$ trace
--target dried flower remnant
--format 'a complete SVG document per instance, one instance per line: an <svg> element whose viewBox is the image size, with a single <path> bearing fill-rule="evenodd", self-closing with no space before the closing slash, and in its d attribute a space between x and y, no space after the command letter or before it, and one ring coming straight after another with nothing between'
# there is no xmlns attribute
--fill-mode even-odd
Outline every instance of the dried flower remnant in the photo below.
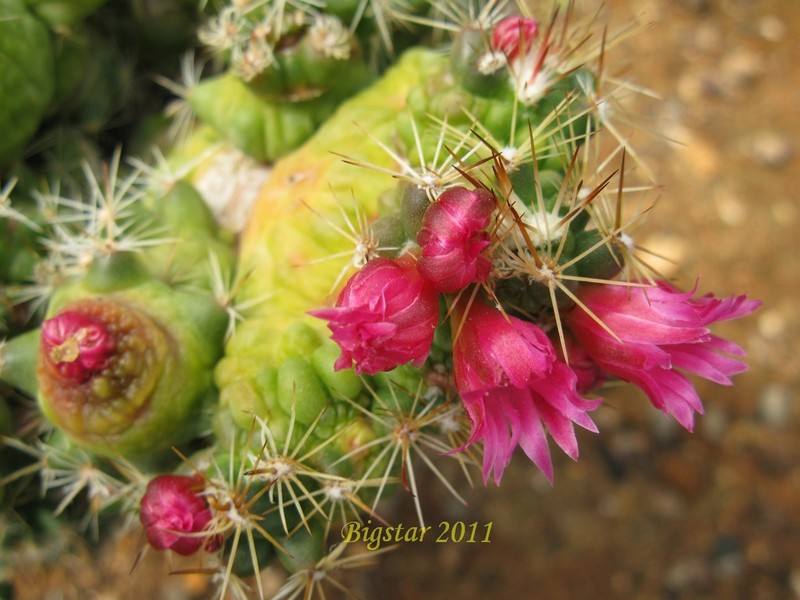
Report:
<svg viewBox="0 0 800 600"><path fill-rule="evenodd" d="M116 348L116 343L110 332L100 320L78 311L65 311L42 323L42 343L45 353L61 375L70 381L83 382L107 367Z"/></svg>

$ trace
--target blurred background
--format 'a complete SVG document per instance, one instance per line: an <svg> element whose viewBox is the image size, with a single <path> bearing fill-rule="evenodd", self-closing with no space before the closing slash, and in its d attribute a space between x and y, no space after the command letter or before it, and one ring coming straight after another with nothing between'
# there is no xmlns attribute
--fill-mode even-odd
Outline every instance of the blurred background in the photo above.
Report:
<svg viewBox="0 0 800 600"><path fill-rule="evenodd" d="M800 373L800 282L798 265L800 89L800 2L781 0L606 0L603 15L615 26L634 18L651 24L613 53L615 64L660 98L633 97L625 109L646 128L632 132L630 142L664 186L650 194L658 205L635 238L640 245L675 262L659 261L659 268L682 287L723 295L744 293L765 302L749 319L719 325L715 332L747 348L750 369L729 388L696 382L707 412L691 435L653 409L643 396L626 387L608 389L606 402L594 415L602 434L579 433L581 456L578 463L554 452L556 479L552 487L522 455L515 457L499 488L477 482L465 507L455 502L432 476L421 481L429 526L443 521L492 524L490 544L409 543L376 558L376 567L341 577L358 598L456 598L466 600L482 598L767 599L800 598L800 407L797 402ZM179 564L166 565L152 552L129 576L140 542L136 535L110 540L98 554L69 539L53 546L51 557L37 555L15 576L21 599L211 598L203 577L167 577ZM382 512L395 522L415 523L412 501L401 496ZM263 576L268 590L280 585L282 574L270 570ZM598 3L578 0L579 7L593 9Z"/></svg>

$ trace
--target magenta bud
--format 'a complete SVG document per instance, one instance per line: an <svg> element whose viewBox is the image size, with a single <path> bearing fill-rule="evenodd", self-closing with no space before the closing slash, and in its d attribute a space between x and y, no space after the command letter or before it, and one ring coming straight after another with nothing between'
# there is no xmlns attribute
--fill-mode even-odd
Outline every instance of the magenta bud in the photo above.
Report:
<svg viewBox="0 0 800 600"><path fill-rule="evenodd" d="M206 551L214 551L221 546L221 536L210 533L203 534L213 517L212 511L203 495L204 481L201 476L167 475L159 475L150 481L141 502L140 519L144 527L148 542L157 550L169 549L181 555L191 555L205 545Z"/></svg>
<svg viewBox="0 0 800 600"><path fill-rule="evenodd" d="M75 311L65 311L43 322L41 332L41 341L44 351L59 373L66 379L79 383L86 381L94 374L106 368L116 349L115 339L103 322L87 314Z"/></svg>
<svg viewBox="0 0 800 600"><path fill-rule="evenodd" d="M535 19L512 16L504 19L497 24L492 33L492 47L503 52L511 61L521 54L525 55L531 50L533 42L537 38L539 27Z"/></svg>
<svg viewBox="0 0 800 600"><path fill-rule="evenodd" d="M336 307L311 311L311 315L328 321L333 340L340 346L342 353L335 365L336 370L354 367L357 373L375 374L380 371L387 371L409 362L421 367L429 353L438 319L438 296L432 285L418 273L416 263L411 257L401 259L379 258L369 262L349 280L338 298Z"/></svg>
<svg viewBox="0 0 800 600"><path fill-rule="evenodd" d="M447 190L429 207L424 216L417 240L423 252L419 262L419 271L434 287L438 292L448 293L457 291L472 283L487 281L491 269L491 262L484 252L490 243L488 233L484 230L489 224L496 203L491 193L483 189L469 190L461 186Z"/></svg>

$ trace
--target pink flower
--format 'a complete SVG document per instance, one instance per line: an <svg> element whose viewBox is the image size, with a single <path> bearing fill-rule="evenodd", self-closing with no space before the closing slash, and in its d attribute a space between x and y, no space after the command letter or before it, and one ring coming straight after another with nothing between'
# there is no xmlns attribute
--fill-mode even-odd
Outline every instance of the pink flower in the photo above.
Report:
<svg viewBox="0 0 800 600"><path fill-rule="evenodd" d="M560 359L568 364L577 377L577 389L579 393L589 393L597 389L609 378L609 374L604 371L598 364L593 361L582 346L576 342L573 336L567 331L565 334L565 342L568 360L565 360L560 345L557 346L558 355Z"/></svg>
<svg viewBox="0 0 800 600"><path fill-rule="evenodd" d="M471 191L461 186L447 190L426 210L417 239L422 249L422 256L419 262L419 271L440 292L448 293L457 291L472 283L486 281L491 269L491 261L482 253L489 245L489 236L485 229L488 225L496 204L491 192L481 189Z"/></svg>
<svg viewBox="0 0 800 600"><path fill-rule="evenodd" d="M88 380L93 374L106 368L115 351L116 345L113 335L102 321L93 316L72 310L66 310L51 318L44 321L41 328L41 342L45 354L64 378L79 383Z"/></svg>
<svg viewBox="0 0 800 600"><path fill-rule="evenodd" d="M725 355L744 356L744 351L737 345L710 334L707 326L714 322L744 316L754 311L761 303L742 296L718 298L709 295L692 299L693 292L683 293L662 282L652 288L632 288L610 285L585 286L581 290L580 299L620 340L615 338L584 311L576 308L567 317L568 325L588 356L605 371L619 378L633 383L642 389L656 407L674 416L679 423L691 432L695 412L703 414L703 407L696 391L688 379L675 369L686 371L724 385L731 385L730 376L747 370L745 363Z"/></svg>
<svg viewBox="0 0 800 600"><path fill-rule="evenodd" d="M510 16L499 22L495 27L492 33L492 45L496 50L500 50L505 53L509 60L516 58L519 54L527 54L530 50L534 41L538 34L538 23L533 19L514 16Z"/></svg>
<svg viewBox="0 0 800 600"><path fill-rule="evenodd" d="M478 300L470 307L453 346L453 354L455 381L472 425L472 433L465 447L480 439L484 447L483 477L486 482L493 470L495 483L499 484L504 469L509 463L517 443L552 483L553 469L545 428L565 453L575 460L579 456L573 423L594 432L598 430L586 412L597 407L602 400L584 400L576 391L577 378L573 371L558 359L548 335L531 323L507 316ZM463 307L457 306L452 327L457 330L463 316Z"/></svg>
<svg viewBox="0 0 800 600"><path fill-rule="evenodd" d="M400 259L378 258L369 262L349 280L339 296L335 308L315 310L308 314L327 320L334 340L343 352L334 365L336 370L354 367L357 373L375 374L380 371L387 371L410 361L416 366L422 366L429 352L438 318L438 296L430 283L420 275L413 258L405 257Z"/></svg>
<svg viewBox="0 0 800 600"><path fill-rule="evenodd" d="M202 476L159 475L149 482L141 502L140 519L144 527L148 541L153 547L159 550L170 549L181 555L190 555L197 551L205 542L207 550L212 551L219 547L221 541L216 535L201 535L212 518L212 512L206 501L201 495L204 483Z"/></svg>

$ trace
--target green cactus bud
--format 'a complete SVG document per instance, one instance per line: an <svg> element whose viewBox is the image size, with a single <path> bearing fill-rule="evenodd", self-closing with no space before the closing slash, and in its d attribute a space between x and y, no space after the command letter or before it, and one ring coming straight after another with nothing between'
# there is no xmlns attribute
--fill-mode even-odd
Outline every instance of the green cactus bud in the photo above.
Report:
<svg viewBox="0 0 800 600"><path fill-rule="evenodd" d="M312 366L307 360L300 358L290 358L282 363L278 369L277 387L278 401L282 410L288 415L294 410L296 420L303 425L310 425L327 405L329 400L327 395Z"/></svg>
<svg viewBox="0 0 800 600"><path fill-rule="evenodd" d="M159 224L168 223L171 229L180 232L203 232L214 233L218 228L211 212L202 197L192 184L185 180L177 180L165 195L157 200L157 210L159 217Z"/></svg>
<svg viewBox="0 0 800 600"><path fill-rule="evenodd" d="M553 306L549 287L545 283L527 278L514 277L498 281L496 292L499 299L512 313L530 317L545 312L552 312ZM566 309L574 305L574 301L560 288L556 288L555 293L556 302L559 309ZM577 287L577 283L571 280L561 279L562 284L573 292ZM578 272L574 265L561 269L565 275L574 275Z"/></svg>
<svg viewBox="0 0 800 600"><path fill-rule="evenodd" d="M377 242L377 246L385 250L380 251L381 255L391 256L395 256L397 252L408 240L402 222L401 214L396 213L379 218L371 226L372 233Z"/></svg>
<svg viewBox="0 0 800 600"><path fill-rule="evenodd" d="M232 74L206 79L194 88L189 97L189 102L200 118L211 126L224 138L253 158L264 161L273 161L297 147L311 135L321 120L330 113L330 107L324 99L300 103L277 104L269 103L258 97L243 83Z"/></svg>
<svg viewBox="0 0 800 600"><path fill-rule="evenodd" d="M24 283L32 280L35 267L39 260L38 251L39 247L38 238L41 234L42 228L34 229L38 224L39 216L21 206L18 212L27 222L23 223L13 219L0 219L0 280L9 283Z"/></svg>
<svg viewBox="0 0 800 600"><path fill-rule="evenodd" d="M344 22L351 22L361 5L359 0L329 0L326 4L326 10L340 19Z"/></svg>
<svg viewBox="0 0 800 600"><path fill-rule="evenodd" d="M356 399L363 390L363 382L352 369L335 370L333 365L339 357L341 352L338 346L330 340L325 340L325 342L315 349L311 356L311 361L317 375L334 398L343 396L350 399Z"/></svg>
<svg viewBox="0 0 800 600"><path fill-rule="evenodd" d="M409 396L413 396L419 386L421 375L419 369L408 365L402 365L390 371L378 373L374 377L375 381L379 388L379 392L387 392L392 389L395 391L401 390L405 392L398 394L398 399L402 396L405 398ZM391 397L391 394L381 394L387 397Z"/></svg>
<svg viewBox="0 0 800 600"><path fill-rule="evenodd" d="M13 257L6 266L8 279L10 281L24 282L33 280L35 269L41 258L32 249L23 247L14 253Z"/></svg>
<svg viewBox="0 0 800 600"><path fill-rule="evenodd" d="M267 413L267 409L262 397L249 382L240 380L225 387L220 394L220 407L228 408L235 423L240 429L247 430L252 426L255 417L264 417Z"/></svg>
<svg viewBox="0 0 800 600"><path fill-rule="evenodd" d="M113 252L108 254L100 254L93 259L84 279L84 285L90 290L97 293L121 290L139 285L149 279L150 275L139 256L133 252Z"/></svg>
<svg viewBox="0 0 800 600"><path fill-rule="evenodd" d="M363 468L370 458L366 452L353 454L349 460L336 462L343 456L357 451L376 439L377 435L372 423L368 418L360 417L349 421L335 441L333 447L326 447L326 454L322 461L328 469L334 470L333 463L336 463L335 472L341 476L350 477L355 473L363 472Z"/></svg>
<svg viewBox="0 0 800 600"><path fill-rule="evenodd" d="M521 165L508 175L513 186L514 192L532 209L531 202L538 198L538 190L540 190L547 210L553 210L561 185L563 178L562 170L538 168L538 178L531 162Z"/></svg>
<svg viewBox="0 0 800 600"><path fill-rule="evenodd" d="M241 539L236 548L235 554L232 558L232 572L239 577L249 577L255 575L254 570L254 560L262 569L267 565L275 558L276 550L270 541L256 534L253 538L253 544L252 549L249 543ZM232 550L232 542L233 538L232 536L227 539L223 554L229 557ZM255 549L255 555L253 555L253 549Z"/></svg>
<svg viewBox="0 0 800 600"><path fill-rule="evenodd" d="M211 212L203 198L189 182L182 179L173 185L165 195L157 199L152 220L158 224L160 235L166 242L148 247L143 253L151 274L158 277L173 278L185 285L191 285L204 290L213 290L214 281L211 266L212 256L220 272L227 273L233 272L234 256L232 243L225 239L225 234L219 229Z"/></svg>
<svg viewBox="0 0 800 600"><path fill-rule="evenodd" d="M297 320L289 324L278 341L275 355L278 361L285 359L295 357L309 357L314 350L320 345L321 338L317 330L307 323L301 320Z"/></svg>
<svg viewBox="0 0 800 600"><path fill-rule="evenodd" d="M47 141L47 147L42 153L42 158L44 162L43 170L48 173L48 177L61 182L63 188L81 189L85 182L85 173L84 168L89 168L95 173L102 172L102 160L98 146L86 133L76 126L68 126L60 125L55 129L49 130L43 134ZM60 106L59 110L67 112L75 109L71 101L69 106Z"/></svg>
<svg viewBox="0 0 800 600"><path fill-rule="evenodd" d="M611 279L619 273L624 265L623 255L618 249L620 243L615 237L603 244L599 244L604 238L601 233L595 230L578 233L575 237L576 243L572 253L577 256L597 245L597 247L575 264L579 276L600 279Z"/></svg>
<svg viewBox="0 0 800 600"><path fill-rule="evenodd" d="M310 25L296 43L289 45L280 45L276 57L278 64L277 69L283 77L282 99L275 94L276 90L270 88L261 83L258 88L266 97L285 100L294 100L318 96L332 90L337 90L347 95L368 81L369 75L362 61L360 50L351 34L339 19L332 15L321 15L313 18Z"/></svg>
<svg viewBox="0 0 800 600"><path fill-rule="evenodd" d="M471 27L467 27L460 30L454 37L450 63L451 69L462 87L471 93L480 96L490 97L510 88L505 56L502 52L492 50L485 31Z"/></svg>
<svg viewBox="0 0 800 600"><path fill-rule="evenodd" d="M401 184L400 191L401 196L400 207L403 230L408 238L415 240L421 226L424 215L430 205L430 200L424 190L418 186L413 184L408 183L406 184Z"/></svg>

